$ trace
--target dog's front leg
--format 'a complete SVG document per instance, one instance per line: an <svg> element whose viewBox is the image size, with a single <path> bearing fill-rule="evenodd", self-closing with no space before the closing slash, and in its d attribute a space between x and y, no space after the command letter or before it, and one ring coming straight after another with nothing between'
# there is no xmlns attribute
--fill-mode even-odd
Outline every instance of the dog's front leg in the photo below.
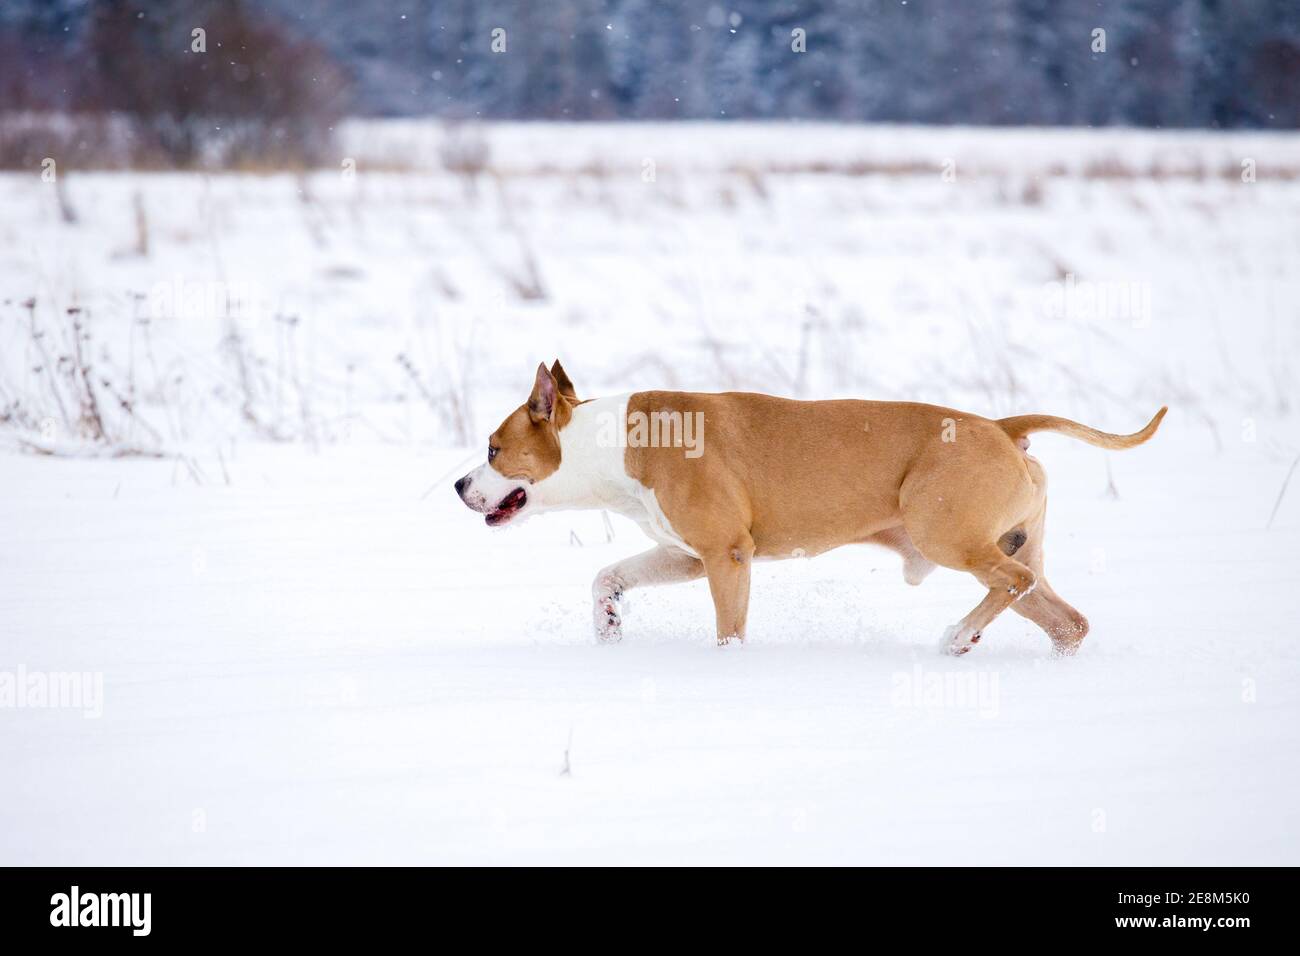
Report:
<svg viewBox="0 0 1300 956"><path fill-rule="evenodd" d="M692 580L704 575L704 565L700 560L676 548L660 546L606 567L596 577L593 583L593 612L595 629L598 639L604 642L612 642L621 639L621 617L625 591L638 587Z"/></svg>
<svg viewBox="0 0 1300 956"><path fill-rule="evenodd" d="M717 627L717 641L720 646L728 644L733 640L744 641L745 634L750 584L750 572L754 549L753 542L746 533L743 539L723 548L703 551L704 565L715 607Z"/></svg>

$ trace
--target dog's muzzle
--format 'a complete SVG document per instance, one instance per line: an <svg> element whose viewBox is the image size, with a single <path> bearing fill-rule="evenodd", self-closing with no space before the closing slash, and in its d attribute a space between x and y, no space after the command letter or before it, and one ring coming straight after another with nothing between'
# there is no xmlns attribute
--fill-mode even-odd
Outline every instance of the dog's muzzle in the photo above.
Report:
<svg viewBox="0 0 1300 956"><path fill-rule="evenodd" d="M485 517L485 522L490 526L496 526L506 522L523 509L527 502L527 495L524 487L518 487L511 492L490 512Z"/></svg>
<svg viewBox="0 0 1300 956"><path fill-rule="evenodd" d="M507 522L521 511L527 503L527 494L525 488L521 486L514 487L497 500L495 504L490 504L487 496L475 486L475 473L471 472L457 481L454 486L459 497L471 509L485 515L485 522L490 526L498 526Z"/></svg>

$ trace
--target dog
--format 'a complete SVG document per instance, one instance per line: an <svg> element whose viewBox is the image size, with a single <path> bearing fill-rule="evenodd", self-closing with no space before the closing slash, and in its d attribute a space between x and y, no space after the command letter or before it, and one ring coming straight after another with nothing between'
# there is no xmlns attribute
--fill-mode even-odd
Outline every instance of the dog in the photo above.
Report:
<svg viewBox="0 0 1300 956"><path fill-rule="evenodd" d="M601 570L593 585L595 631L603 642L621 638L623 596L631 589L706 577L714 604L719 645L745 638L752 562L759 558L805 557L857 542L881 545L901 555L906 583L917 586L938 565L971 573L988 590L982 601L944 635L943 648L954 656L967 653L1008 606L1046 631L1057 654L1074 654L1089 630L1086 618L1054 592L1044 575L1045 471L1027 451L1031 432L1055 431L1105 449L1128 449L1150 440L1168 410L1163 406L1143 429L1130 435L1114 435L1056 416L1030 414L995 420L923 403L846 400L800 401L751 393L637 392L611 398L581 400L559 361L539 365L530 395L489 437L487 461L454 483L457 494L491 526L503 526L532 513L558 509L607 509L635 520L657 547Z"/></svg>

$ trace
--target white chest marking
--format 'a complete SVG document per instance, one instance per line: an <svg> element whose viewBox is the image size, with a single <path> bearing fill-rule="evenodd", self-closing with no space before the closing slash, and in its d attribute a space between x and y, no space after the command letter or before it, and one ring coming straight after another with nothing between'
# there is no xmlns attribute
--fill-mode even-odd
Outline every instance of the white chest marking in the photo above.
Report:
<svg viewBox="0 0 1300 956"><path fill-rule="evenodd" d="M659 504L654 490L640 485L640 496L643 516L627 515L639 523L647 535L658 543L675 547L697 558L699 554L684 541L675 531Z"/></svg>
<svg viewBox="0 0 1300 956"><path fill-rule="evenodd" d="M699 556L674 530L652 490L640 484L625 472L625 445L610 438L625 429L628 394L589 401L575 407L571 421L560 431L561 465L553 474L531 487L529 496L541 510L604 509L616 512L636 522L648 536L658 543L678 548L693 556Z"/></svg>

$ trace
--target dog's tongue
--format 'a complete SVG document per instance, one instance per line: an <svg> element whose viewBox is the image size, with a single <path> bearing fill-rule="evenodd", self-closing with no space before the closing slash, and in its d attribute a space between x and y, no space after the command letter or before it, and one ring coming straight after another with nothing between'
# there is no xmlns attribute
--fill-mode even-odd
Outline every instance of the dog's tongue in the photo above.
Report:
<svg viewBox="0 0 1300 956"><path fill-rule="evenodd" d="M516 489L506 496L495 510L485 516L485 520L488 525L496 525L508 520L511 516L522 508L526 502L526 492L522 487Z"/></svg>

